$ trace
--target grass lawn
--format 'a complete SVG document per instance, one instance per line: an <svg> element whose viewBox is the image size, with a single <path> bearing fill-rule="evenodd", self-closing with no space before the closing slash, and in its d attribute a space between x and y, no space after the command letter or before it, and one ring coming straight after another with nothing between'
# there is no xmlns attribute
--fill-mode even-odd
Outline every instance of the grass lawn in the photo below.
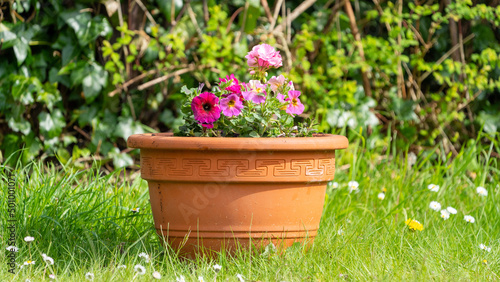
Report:
<svg viewBox="0 0 500 282"><path fill-rule="evenodd" d="M0 273L0 281L37 281L50 280L49 275L53 273L58 281L85 281L86 272L94 273L94 281L151 281L153 272L157 270L165 281L174 281L182 275L186 281L198 281L200 275L206 281L238 281L237 274L241 274L245 281L415 280L477 280L500 281L500 168L498 143L481 149L473 140L453 158L439 154L439 149L427 150L416 157L415 165L409 165L407 154L394 154L382 148L367 149L364 140L352 141L348 150L338 152L336 178L337 186L330 183L319 234L311 250L307 251L300 245L291 247L283 254L268 253L264 254L243 250L235 257L222 254L215 260L183 260L176 257L170 250L163 248L155 234L146 182L128 172L119 171L105 175L98 170L74 171L70 168L58 169L44 166L37 162L12 170L0 167L1 229L1 246L5 251L9 235L7 207L7 169L17 178L16 211L17 256L16 262L20 265L29 260L35 261L35 265L17 266L15 276L8 272L7 251L3 252ZM410 231L405 221L409 218L418 220L423 226L423 231ZM449 206L455 208L457 212L444 221L439 211ZM350 193L346 183L352 180L359 182L359 191ZM140 276L133 268L138 264L144 266L147 272ZM41 254L46 254L55 260L53 265L46 265ZM475 191L478 186L486 187L487 196L481 196ZM429 207L432 200L439 202L442 208L436 211ZM430 184L440 185L437 193L427 189ZM465 214L475 218L474 224L464 221ZM28 244L22 239L26 236L34 236L34 241ZM150 258L149 263L138 254L145 252ZM218 274L212 267L217 264L223 267ZM387 189L383 200L378 198L383 188ZM491 251L480 249L480 243L490 247ZM131 208L139 208L139 213L132 213Z"/></svg>

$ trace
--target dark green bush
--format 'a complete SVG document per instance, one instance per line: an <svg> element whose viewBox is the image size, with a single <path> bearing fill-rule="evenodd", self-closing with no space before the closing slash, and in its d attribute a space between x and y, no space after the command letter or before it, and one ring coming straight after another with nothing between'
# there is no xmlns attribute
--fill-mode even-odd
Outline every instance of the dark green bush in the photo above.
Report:
<svg viewBox="0 0 500 282"><path fill-rule="evenodd" d="M284 56L284 67L301 92L306 109L320 124L320 132L339 132L339 128L348 127L371 137L371 146L387 146L386 133L390 131L404 149L411 145L416 150L441 143L445 151L453 151L470 138L474 138L481 129L495 135L500 129L500 6L495 5L496 1L428 1L424 3L396 1L286 1L286 7L291 13L286 16L282 9L274 21L275 1L269 1L270 13L266 12L259 1L226 1L218 4L214 1L174 1L175 7L171 9L171 1L122 1L121 6L112 0L100 1L13 0L2 2L0 18L0 136L1 150L4 158L22 147L22 161L38 157L56 156L62 164L74 163L79 166L93 153L119 167L132 164L132 159L125 154L126 138L131 134L158 130L166 131L182 123L179 114L181 99L180 87L185 84L194 87L201 83L210 88L222 77L232 73L243 80L247 79L245 54L253 45L263 42L275 45ZM359 42L351 26L354 16L359 32ZM312 6L301 9L310 2Z"/></svg>

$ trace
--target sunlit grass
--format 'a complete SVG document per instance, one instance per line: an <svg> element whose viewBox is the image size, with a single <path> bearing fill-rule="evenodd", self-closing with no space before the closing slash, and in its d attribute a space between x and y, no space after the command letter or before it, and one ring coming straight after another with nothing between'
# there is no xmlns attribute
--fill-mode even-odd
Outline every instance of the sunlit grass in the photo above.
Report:
<svg viewBox="0 0 500 282"><path fill-rule="evenodd" d="M338 168L335 181L339 183L339 188L329 187L320 230L312 248L307 251L302 246L294 246L282 254L257 254L243 251L234 257L223 254L214 260L199 259L185 260L175 257L171 251L163 248L159 239L155 236L146 182L137 177L129 182L130 172L125 179L123 171L101 176L96 168L88 171L57 170L36 162L24 167L20 165L11 172L17 177L17 226L18 265L30 259L36 261L36 265L17 267L15 276L8 274L5 255L0 266L0 280L23 281L28 278L34 281L49 280L48 274L54 273L59 281L83 281L87 272L93 273L96 281L151 281L153 270L161 273L163 280L173 281L182 275L188 281L197 281L200 275L207 281L237 281L236 274L241 274L246 281L300 281L365 280L500 280L500 175L498 158L492 157L492 152L500 153L497 143L482 148L473 141L453 159L440 153L440 149L423 151L412 166L408 161L408 154L390 154L382 148L366 148L361 140L353 142L348 150L337 153ZM6 204L7 168L1 168L1 226L7 226ZM439 202L444 210L449 205L459 211L446 220L428 206L432 200ZM423 223L423 231L411 231L404 223L409 217ZM350 193L346 183L353 180L359 182L359 193ZM51 266L45 266L41 253L49 255L56 263ZM8 230L1 228L2 248L6 248ZM138 275L134 268L138 263L146 268L146 275ZM488 194L485 198L475 191L478 186L486 187ZM439 192L433 192L427 188L429 184L440 185ZM35 238L29 248L23 238L29 235ZM464 215L473 215L476 223L466 223ZM150 263L137 255L146 252L151 258ZM383 201L377 197L384 187L386 191ZM480 243L492 248L490 252L479 248ZM222 270L217 273L212 267L216 264L222 265ZM138 213L131 212L132 208L140 208ZM118 265L127 265L119 270Z"/></svg>

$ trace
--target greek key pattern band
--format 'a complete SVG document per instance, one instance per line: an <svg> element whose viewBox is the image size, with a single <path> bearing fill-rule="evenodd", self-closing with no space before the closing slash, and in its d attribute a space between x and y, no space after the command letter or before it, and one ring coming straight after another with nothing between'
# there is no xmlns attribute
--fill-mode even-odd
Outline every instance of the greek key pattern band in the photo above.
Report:
<svg viewBox="0 0 500 282"><path fill-rule="evenodd" d="M335 171L335 162L334 158L307 159L256 159L252 160L244 159L219 159L215 160L207 159L169 158L141 157L141 173L143 178L164 176L181 177L186 177L201 176L223 178L248 178L271 177L289 177L304 176L308 177L327 176L333 176Z"/></svg>

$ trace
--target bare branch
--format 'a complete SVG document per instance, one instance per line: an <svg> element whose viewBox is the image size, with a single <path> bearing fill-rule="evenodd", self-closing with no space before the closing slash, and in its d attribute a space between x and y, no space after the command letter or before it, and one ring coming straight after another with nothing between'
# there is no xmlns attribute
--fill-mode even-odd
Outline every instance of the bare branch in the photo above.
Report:
<svg viewBox="0 0 500 282"><path fill-rule="evenodd" d="M260 1L265 11L267 17L270 23L271 21L272 23L273 17L270 10L267 0L262 0Z"/></svg>
<svg viewBox="0 0 500 282"><path fill-rule="evenodd" d="M350 1L346 1L344 7L350 21L351 30L358 48L361 59L364 63L366 61L365 59L363 47L361 42L361 38L357 27L356 21L352 7ZM367 96L371 96L371 88L369 79L367 73L361 69L361 71L363 82L364 89Z"/></svg>
<svg viewBox="0 0 500 282"><path fill-rule="evenodd" d="M188 14L192 22L195 27L196 32L197 32L199 37L202 42L203 40L203 34L200 28L196 19L196 15L192 9L190 4L188 2L187 5L186 3L187 7Z"/></svg>
<svg viewBox="0 0 500 282"><path fill-rule="evenodd" d="M294 20L316 2L316 0L306 0L301 3L297 8L293 10L293 12L288 15L289 21L291 22ZM288 22L284 21L274 29L272 33L274 34L282 31L286 26L287 23Z"/></svg>
<svg viewBox="0 0 500 282"><path fill-rule="evenodd" d="M143 84L139 86L138 87L137 89L141 91L148 88L167 80L170 78L186 73L190 72L196 69L196 66L193 64L186 68L178 70L174 72L152 80Z"/></svg>
<svg viewBox="0 0 500 282"><path fill-rule="evenodd" d="M269 29L269 30L273 30L274 26L275 26L280 9L281 5L283 1L284 0L278 0L275 5L275 8L272 19Z"/></svg>

